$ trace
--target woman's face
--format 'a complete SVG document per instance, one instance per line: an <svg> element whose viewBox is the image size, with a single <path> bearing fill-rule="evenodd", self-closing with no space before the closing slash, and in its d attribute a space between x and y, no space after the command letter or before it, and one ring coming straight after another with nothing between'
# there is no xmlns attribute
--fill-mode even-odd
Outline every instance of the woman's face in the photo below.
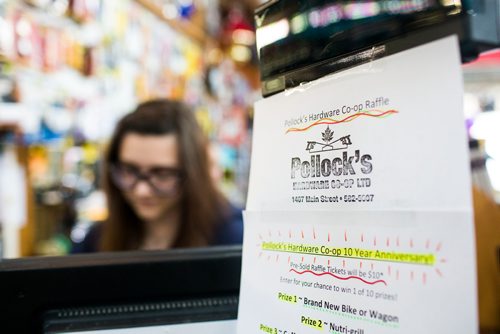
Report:
<svg viewBox="0 0 500 334"><path fill-rule="evenodd" d="M145 135L130 133L124 136L119 152L119 165L121 169L121 177L127 182L133 186L126 190L122 190L125 198L139 217L146 222L158 222L167 218L178 210L181 194L178 176L174 173L181 170L178 155L178 144L176 135L172 134L164 135Z"/></svg>

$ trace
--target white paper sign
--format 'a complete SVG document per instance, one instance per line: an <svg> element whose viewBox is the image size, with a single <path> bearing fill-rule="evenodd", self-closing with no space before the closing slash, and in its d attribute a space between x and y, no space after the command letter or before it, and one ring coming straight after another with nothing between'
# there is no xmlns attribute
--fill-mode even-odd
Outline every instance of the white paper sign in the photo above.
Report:
<svg viewBox="0 0 500 334"><path fill-rule="evenodd" d="M462 81L457 43L454 38L448 38L339 73L301 93L279 94L256 103L250 180L247 210L266 210L407 209L450 209L470 207L470 181L468 169L469 161L466 152L466 137L462 108Z"/></svg>
<svg viewBox="0 0 500 334"><path fill-rule="evenodd" d="M321 332L358 334L379 333L474 333L477 327L476 316L474 250L469 237L472 232L470 217L462 212L378 212L334 212L296 212L292 215L282 212L246 212L244 261L238 325L241 333L317 333Z"/></svg>
<svg viewBox="0 0 500 334"><path fill-rule="evenodd" d="M281 94L265 99L256 105L250 186L245 223L242 276L238 328L238 334L257 333L288 334L328 332L353 334L394 333L475 333L478 329L476 296L475 260L469 172L465 130L462 113L462 81L457 39L450 37L354 68L317 82L300 93Z"/></svg>

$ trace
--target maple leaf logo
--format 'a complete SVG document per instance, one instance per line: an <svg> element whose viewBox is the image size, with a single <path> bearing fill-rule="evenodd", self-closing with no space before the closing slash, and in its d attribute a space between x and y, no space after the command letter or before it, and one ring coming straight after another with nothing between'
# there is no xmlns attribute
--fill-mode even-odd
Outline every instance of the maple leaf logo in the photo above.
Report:
<svg viewBox="0 0 500 334"><path fill-rule="evenodd" d="M334 132L329 129L329 126L327 126L327 130L326 128L325 132L322 132L322 138L324 142L329 143L333 140L333 134Z"/></svg>

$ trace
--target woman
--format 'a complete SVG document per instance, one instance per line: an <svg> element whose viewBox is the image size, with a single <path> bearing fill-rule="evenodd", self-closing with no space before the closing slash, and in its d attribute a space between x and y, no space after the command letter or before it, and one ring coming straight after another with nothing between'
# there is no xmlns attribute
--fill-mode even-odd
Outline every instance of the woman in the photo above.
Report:
<svg viewBox="0 0 500 334"><path fill-rule="evenodd" d="M210 175L210 171L207 142L192 112L179 102L160 99L140 104L135 111L123 118L119 123L111 140L104 164L103 180L109 208L109 216L105 224L98 224L89 233L82 243L75 245L74 252L91 251L111 251L145 249L149 250L182 247L196 247L223 244L236 244L242 242L242 223L241 212L232 207L217 189Z"/></svg>

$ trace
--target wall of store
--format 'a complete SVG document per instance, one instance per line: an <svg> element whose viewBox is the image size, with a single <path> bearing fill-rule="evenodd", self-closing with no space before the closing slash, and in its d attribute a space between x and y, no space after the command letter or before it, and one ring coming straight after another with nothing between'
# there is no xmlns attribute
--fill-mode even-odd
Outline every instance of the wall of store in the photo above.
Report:
<svg viewBox="0 0 500 334"><path fill-rule="evenodd" d="M249 58L243 63L231 58L229 46L218 43L218 36L224 27L217 15L217 1L169 2L118 0L73 0L69 1L0 1L0 123L13 125L0 131L3 157L11 156L5 152L14 152L23 176L8 186L26 189L20 196L25 196L27 205L18 207L13 211L21 212L22 230L17 222L14 229L4 228L3 240L9 244L9 255L62 255L68 252L71 234L77 237L89 222L106 219L106 206L99 188L99 163L107 141L118 119L131 110L140 101L158 96L184 100L192 107L211 141L221 189L237 204L244 204L247 184L250 146L250 118L253 102L259 96L257 68ZM3 201L0 205L0 217L10 209ZM18 242L9 242L19 235Z"/></svg>
<svg viewBox="0 0 500 334"><path fill-rule="evenodd" d="M477 147L471 151L473 170L473 180L500 204L500 134L498 130L500 126L500 51L494 50L480 56L478 60L464 66L464 112L471 140L476 141ZM474 170L483 172L478 173Z"/></svg>

